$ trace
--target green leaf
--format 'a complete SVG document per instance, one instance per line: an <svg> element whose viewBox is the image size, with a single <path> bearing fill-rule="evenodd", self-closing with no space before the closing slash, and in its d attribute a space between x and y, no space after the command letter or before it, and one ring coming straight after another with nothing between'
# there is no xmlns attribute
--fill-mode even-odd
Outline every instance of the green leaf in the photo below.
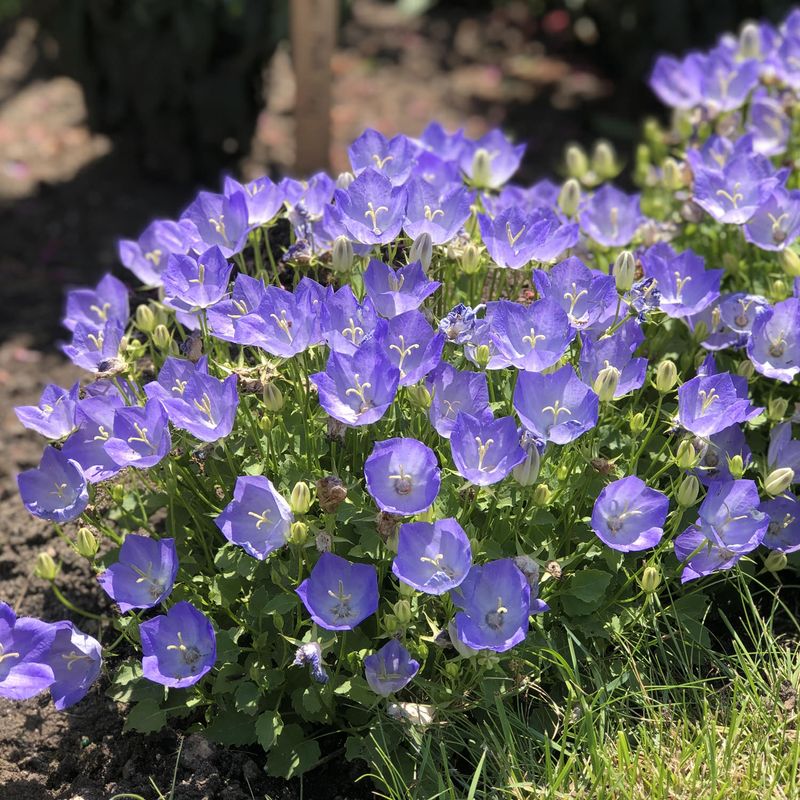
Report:
<svg viewBox="0 0 800 800"><path fill-rule="evenodd" d="M123 729L124 732L132 730L144 733L150 733L158 731L163 728L166 723L166 711L159 706L159 703L151 699L146 699L133 705L127 716Z"/></svg>
<svg viewBox="0 0 800 800"><path fill-rule="evenodd" d="M267 763L268 772L274 776L288 779L303 774L315 766L320 757L320 748L316 741L303 739L303 732L299 725L292 724L285 727L282 734L268 756Z"/></svg>
<svg viewBox="0 0 800 800"><path fill-rule="evenodd" d="M592 604L597 603L603 596L612 578L612 575L604 571L592 569L587 569L579 572L574 575L570 583L570 591L576 598L585 603Z"/></svg>
<svg viewBox="0 0 800 800"><path fill-rule="evenodd" d="M237 745L244 745L253 743L257 737L255 727L252 716L236 711L225 711L218 715L206 729L206 735L214 741L228 746Z"/></svg>
<svg viewBox="0 0 800 800"><path fill-rule="evenodd" d="M250 681L244 681L237 688L235 694L235 705L237 710L250 715L256 714L258 710L258 704L261 694L259 687L254 683Z"/></svg>
<svg viewBox="0 0 800 800"><path fill-rule="evenodd" d="M283 723L280 715L275 711L269 711L260 715L256 721L255 728L258 742L266 752L268 751L273 745L283 730Z"/></svg>

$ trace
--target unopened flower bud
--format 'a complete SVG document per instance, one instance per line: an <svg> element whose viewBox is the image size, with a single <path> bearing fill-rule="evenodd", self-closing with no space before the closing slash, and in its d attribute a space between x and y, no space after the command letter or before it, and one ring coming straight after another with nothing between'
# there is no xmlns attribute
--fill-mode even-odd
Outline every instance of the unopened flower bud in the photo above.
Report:
<svg viewBox="0 0 800 800"><path fill-rule="evenodd" d="M745 471L745 466L743 458L741 454L736 454L727 459L728 469L734 479L741 479Z"/></svg>
<svg viewBox="0 0 800 800"><path fill-rule="evenodd" d="M785 282L781 279L775 279L772 284L772 295L775 300L781 300L786 298L788 294L788 290Z"/></svg>
<svg viewBox="0 0 800 800"><path fill-rule="evenodd" d="M152 332L151 337L154 345L160 350L168 350L172 342L172 336L168 328L162 324L158 324Z"/></svg>
<svg viewBox="0 0 800 800"><path fill-rule="evenodd" d="M444 670L448 677L455 679L459 677L461 673L461 666L458 660L451 660L446 662L444 666Z"/></svg>
<svg viewBox="0 0 800 800"><path fill-rule="evenodd" d="M547 507L551 501L552 494L549 488L546 484L542 483L537 485L533 493L533 504L539 507Z"/></svg>
<svg viewBox="0 0 800 800"><path fill-rule="evenodd" d="M416 590L411 586L402 581L399 580L397 590L401 597L411 597L415 594Z"/></svg>
<svg viewBox="0 0 800 800"><path fill-rule="evenodd" d="M297 515L302 515L307 513L311 505L311 492L307 483L303 481L298 481L293 488L290 497L290 507L292 512Z"/></svg>
<svg viewBox="0 0 800 800"><path fill-rule="evenodd" d="M563 185L560 191L558 199L558 206L565 216L572 218L576 215L581 199L581 190L580 185L575 178L569 178Z"/></svg>
<svg viewBox="0 0 800 800"><path fill-rule="evenodd" d="M289 541L296 546L304 546L308 540L308 528L307 524L301 521L295 521L290 528Z"/></svg>
<svg viewBox="0 0 800 800"><path fill-rule="evenodd" d="M145 333L151 333L155 328L157 324L157 320L155 314L150 306L146 304L142 304L137 307L135 313L135 323L138 329Z"/></svg>
<svg viewBox="0 0 800 800"><path fill-rule="evenodd" d="M338 478L334 476L327 476L317 481L316 485L317 501L324 512L329 513L335 512L347 496L347 490L342 481Z"/></svg>
<svg viewBox="0 0 800 800"><path fill-rule="evenodd" d="M787 248L778 252L778 259L785 273L791 277L796 277L800 276L800 255L790 248Z"/></svg>
<svg viewBox="0 0 800 800"><path fill-rule="evenodd" d="M344 236L338 236L333 243L331 266L334 271L341 272L347 272L351 270L354 260L354 252L352 243Z"/></svg>
<svg viewBox="0 0 800 800"><path fill-rule="evenodd" d="M627 250L623 250L617 257L614 263L613 272L617 289L621 292L626 292L631 289L635 278L636 266L635 258L631 252Z"/></svg>
<svg viewBox="0 0 800 800"><path fill-rule="evenodd" d="M656 373L655 385L658 391L662 393L667 393L671 391L677 382L677 369L675 363L669 359L665 359L659 363Z"/></svg>
<svg viewBox="0 0 800 800"><path fill-rule="evenodd" d="M620 377L620 370L614 366L608 365L600 370L592 386L593 390L599 398L601 402L608 402L614 399L614 396L618 386Z"/></svg>
<svg viewBox="0 0 800 800"><path fill-rule="evenodd" d="M336 180L336 188L343 190L347 190L352 183L355 179L355 175L351 172L346 171L339 174Z"/></svg>
<svg viewBox="0 0 800 800"><path fill-rule="evenodd" d="M788 400L780 397L775 397L768 402L768 418L773 421L781 421L786 414L788 407Z"/></svg>
<svg viewBox="0 0 800 800"><path fill-rule="evenodd" d="M646 419L643 412L637 412L630 418L630 428L632 433L636 435L644 431L646 427Z"/></svg>
<svg viewBox="0 0 800 800"><path fill-rule="evenodd" d="M526 458L519 464L513 468L512 473L513 479L522 486L528 487L533 485L538 477L540 468L540 457L538 449L534 444L526 448L527 452Z"/></svg>
<svg viewBox="0 0 800 800"><path fill-rule="evenodd" d="M471 241L464 246L460 256L460 262L461 270L466 274L470 275L476 273L480 266L481 256L479 248Z"/></svg>
<svg viewBox="0 0 800 800"><path fill-rule="evenodd" d="M55 579L58 571L58 567L52 556L46 552L42 552L38 554L35 562L34 573L37 577L47 581L51 581Z"/></svg>
<svg viewBox="0 0 800 800"><path fill-rule="evenodd" d="M689 440L684 440L679 444L676 456L676 463L679 468L686 470L694 468L697 464L698 458L694 447Z"/></svg>
<svg viewBox="0 0 800 800"><path fill-rule="evenodd" d="M658 588L662 581L662 576L660 570L654 566L646 566L642 572L639 581L640 586L645 593L650 594L655 592Z"/></svg>
<svg viewBox="0 0 800 800"><path fill-rule="evenodd" d="M782 570L787 566L788 560L787 556L784 552L773 550L767 556L764 560L764 567L767 571L774 572L778 572Z"/></svg>
<svg viewBox="0 0 800 800"><path fill-rule="evenodd" d="M599 140L595 145L592 155L591 162L592 169L599 178L603 179L607 179L615 177L619 171L616 158L616 154L611 143L606 140Z"/></svg>
<svg viewBox="0 0 800 800"><path fill-rule="evenodd" d="M397 633L401 627L400 622L394 614L386 614L383 618L383 627L386 632L391 635Z"/></svg>
<svg viewBox="0 0 800 800"><path fill-rule="evenodd" d="M683 187L683 178L681 169L675 159L671 158L666 158L662 166L663 183L666 188L671 191L676 191Z"/></svg>
<svg viewBox="0 0 800 800"><path fill-rule="evenodd" d="M754 376L755 370L751 361L747 360L742 360L737 365L736 371L738 375L749 380Z"/></svg>
<svg viewBox="0 0 800 800"><path fill-rule="evenodd" d="M567 171L570 177L579 179L585 175L589 168L589 160L584 150L579 145L573 144L567 147L565 153L565 162Z"/></svg>
<svg viewBox="0 0 800 800"><path fill-rule="evenodd" d="M782 467L772 471L767 477L764 482L764 490L771 496L775 496L780 494L787 490L794 480L794 470L789 467Z"/></svg>
<svg viewBox="0 0 800 800"><path fill-rule="evenodd" d="M124 351L127 358L134 360L141 358L146 353L146 347L145 343L137 339L133 338L127 341L124 348Z"/></svg>
<svg viewBox="0 0 800 800"><path fill-rule="evenodd" d="M284 402L284 398L282 392L274 382L270 381L263 385L262 400L267 411L271 413L278 413L283 408Z"/></svg>
<svg viewBox="0 0 800 800"><path fill-rule="evenodd" d="M472 181L474 185L480 188L488 188L491 181L491 154L484 148L478 148L474 154L472 164Z"/></svg>
<svg viewBox="0 0 800 800"><path fill-rule="evenodd" d="M332 545L332 537L327 531L319 531L315 538L315 546L318 552L322 553L331 551Z"/></svg>
<svg viewBox="0 0 800 800"><path fill-rule="evenodd" d="M87 558L94 558L99 549L97 540L91 529L87 527L80 527L77 533L76 542L76 548L79 554Z"/></svg>
<svg viewBox="0 0 800 800"><path fill-rule="evenodd" d="M123 486L119 484L114 484L111 488L110 494L112 499L116 504L120 504L124 501L125 497L125 490Z"/></svg>
<svg viewBox="0 0 800 800"><path fill-rule="evenodd" d="M432 401L432 397L430 391L422 384L416 384L406 388L406 394L413 405L424 410L429 408Z"/></svg>
<svg viewBox="0 0 800 800"><path fill-rule="evenodd" d="M411 622L412 614L411 605L407 599L401 599L394 604L393 611L399 622L402 626L406 626Z"/></svg>
<svg viewBox="0 0 800 800"><path fill-rule="evenodd" d="M753 22L747 22L742 28L739 37L739 56L743 59L759 59L761 50L760 31L758 25Z"/></svg>
<svg viewBox="0 0 800 800"><path fill-rule="evenodd" d="M698 478L694 475L689 475L684 478L679 486L676 499L678 503L681 507L688 508L694 505L697 500L699 494L700 486Z"/></svg>
<svg viewBox="0 0 800 800"><path fill-rule="evenodd" d="M480 369L484 369L486 368L491 358L491 351L488 345L484 344L479 344L475 350L475 360Z"/></svg>
<svg viewBox="0 0 800 800"><path fill-rule="evenodd" d="M429 232L422 232L414 241L411 246L409 252L409 259L411 262L420 261L424 270L428 270L432 260L432 241Z"/></svg>

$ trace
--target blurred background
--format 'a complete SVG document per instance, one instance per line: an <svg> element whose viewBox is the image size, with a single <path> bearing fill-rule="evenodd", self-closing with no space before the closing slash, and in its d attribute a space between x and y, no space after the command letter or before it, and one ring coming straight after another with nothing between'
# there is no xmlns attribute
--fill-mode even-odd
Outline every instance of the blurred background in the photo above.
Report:
<svg viewBox="0 0 800 800"><path fill-rule="evenodd" d="M60 335L58 321L64 287L93 281L104 271L117 268L116 239L136 236L154 217L175 217L201 186L217 190L221 175L306 175L317 169L346 170L346 147L365 127L416 135L433 119L476 136L497 125L528 145L520 182L558 174L565 142L588 143L599 137L610 139L628 162L645 115L663 113L645 84L655 55L711 45L720 33L738 29L745 19L781 20L792 3L773 0L382 0L0 0L0 267L3 279L0 342L23 333L31 347L48 347Z"/></svg>

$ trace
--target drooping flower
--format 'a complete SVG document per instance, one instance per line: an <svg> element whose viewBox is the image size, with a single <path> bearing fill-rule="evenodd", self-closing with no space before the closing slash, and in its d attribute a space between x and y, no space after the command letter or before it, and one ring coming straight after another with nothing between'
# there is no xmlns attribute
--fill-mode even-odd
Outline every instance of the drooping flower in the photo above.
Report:
<svg viewBox="0 0 800 800"><path fill-rule="evenodd" d="M763 545L771 550L786 553L791 553L800 550L800 502L794 497L785 494L765 501L760 504L759 510L769 518L769 525L762 541Z"/></svg>
<svg viewBox="0 0 800 800"><path fill-rule="evenodd" d="M252 557L263 560L271 553L286 544L294 517L288 503L276 490L271 482L265 476L241 476L236 479L232 500L215 520L217 526L228 540L241 547Z"/></svg>
<svg viewBox="0 0 800 800"><path fill-rule="evenodd" d="M53 683L54 677L52 669L46 662L46 656L53 643L56 632L53 626L36 619L24 617L18 618L13 610L8 604L0 602L0 696L14 700L23 700L32 697L48 688Z"/></svg>
<svg viewBox="0 0 800 800"><path fill-rule="evenodd" d="M663 243L658 243L643 253L642 262L646 276L655 279L660 293L660 307L669 317L684 318L700 312L718 298L723 270L705 270L703 258L688 249L677 255L670 245Z"/></svg>
<svg viewBox="0 0 800 800"><path fill-rule="evenodd" d="M458 640L474 650L487 649L503 653L523 641L527 634L531 609L531 588L526 578L510 558L490 562L481 566L473 566L464 580L451 594L453 601L461 610L456 614L455 621Z"/></svg>
<svg viewBox="0 0 800 800"><path fill-rule="evenodd" d="M300 645L296 651L292 666L308 666L312 677L315 681L321 684L326 684L329 680L329 676L325 668L322 658L321 645L317 642L309 642Z"/></svg>
<svg viewBox="0 0 800 800"><path fill-rule="evenodd" d="M769 518L761 511L757 510L759 506L758 490L754 482L749 480L712 483L700 508L698 520L675 539L674 546L676 557L684 565L680 582L690 581L717 571L730 569L745 555L759 546L768 528Z"/></svg>
<svg viewBox="0 0 800 800"><path fill-rule="evenodd" d="M399 691L407 685L419 671L420 666L419 662L411 658L407 649L396 639L392 638L378 651L364 659L365 675L368 684L375 693L383 697L387 697L393 693Z"/></svg>
<svg viewBox="0 0 800 800"><path fill-rule="evenodd" d="M216 638L213 626L208 618L187 601L180 601L170 608L167 613L142 622L139 627L143 655L142 662L144 678L171 688L182 688L195 684L213 667L216 660Z"/></svg>
<svg viewBox="0 0 800 800"><path fill-rule="evenodd" d="M394 400L399 382L400 372L386 356L381 342L372 337L365 342L351 355L343 353L331 352L324 372L312 374L309 379L317 386L320 404L330 416L347 425L354 426L371 424L381 418Z"/></svg>
<svg viewBox="0 0 800 800"><path fill-rule="evenodd" d="M747 354L758 372L770 378L790 383L800 371L800 297L791 297L772 306L764 308L756 317L752 325L751 335L747 343Z"/></svg>
<svg viewBox="0 0 800 800"><path fill-rule="evenodd" d="M346 190L335 190L334 195L336 206L342 213L342 222L349 233L356 241L368 245L389 243L396 238L403 224L406 204L406 190L400 186L393 186L388 178L373 168L369 167L359 174Z"/></svg>
<svg viewBox="0 0 800 800"><path fill-rule="evenodd" d="M429 377L427 384L432 398L429 414L430 421L438 433L445 438L450 438L458 414L462 412L478 418L482 421L491 420L493 416L489 404L488 384L485 373L479 372L459 371L447 362L442 362Z"/></svg>
<svg viewBox="0 0 800 800"><path fill-rule="evenodd" d="M456 469L460 475L474 484L481 486L493 484L502 480L511 472L514 467L525 459L526 455L520 444L520 437L515 420L509 416L493 419L476 417L460 411L451 432L450 440L451 452Z"/></svg>
<svg viewBox="0 0 800 800"><path fill-rule="evenodd" d="M135 534L127 534L120 549L117 560L98 576L98 580L103 589L118 605L123 614L133 609L151 608L163 602L172 590L179 565L174 539L168 538L156 540L149 537Z"/></svg>
<svg viewBox="0 0 800 800"><path fill-rule="evenodd" d="M684 383L678 390L678 421L682 427L699 436L708 437L734 424L747 421L757 416L763 409L752 406L749 401L746 381L723 371L723 373L707 376L698 376Z"/></svg>
<svg viewBox="0 0 800 800"><path fill-rule="evenodd" d="M42 659L52 670L54 681L49 687L57 710L63 710L79 702L87 693L99 676L102 663L102 649L100 643L94 638L82 632L69 621L62 621L51 625L55 632L54 641Z"/></svg>
<svg viewBox="0 0 800 800"><path fill-rule="evenodd" d="M244 196L245 203L247 210L247 222L249 227L257 227L269 223L281 209L285 196L284 187L280 184L276 184L266 176L259 177L243 185L227 175L222 186L224 195L231 198L238 193Z"/></svg>
<svg viewBox="0 0 800 800"><path fill-rule="evenodd" d="M373 565L350 562L329 552L324 552L315 565L309 577L300 584L296 591L315 623L328 630L351 630L378 610L378 595L377 572Z"/></svg>
<svg viewBox="0 0 800 800"><path fill-rule="evenodd" d="M501 300L494 311L492 337L498 352L512 365L521 370L539 372L558 362L575 336L575 330L559 304L549 299L542 299L527 307L517 303Z"/></svg>
<svg viewBox="0 0 800 800"><path fill-rule="evenodd" d="M161 286L161 277L170 254L186 254L200 238L194 223L188 220L177 222L166 220L156 220L147 227L137 241L121 240L118 245L120 261L128 269L146 286Z"/></svg>
<svg viewBox="0 0 800 800"><path fill-rule="evenodd" d="M15 414L25 428L33 430L50 439L57 440L71 433L76 427L76 414L80 385L76 382L69 391L54 384L48 384L44 389L37 405L25 406L18 406L14 408Z"/></svg>
<svg viewBox="0 0 800 800"><path fill-rule="evenodd" d="M630 475L608 484L600 493L594 505L591 520L592 531L610 548L623 552L630 552L648 549L657 545L664 534L663 528L669 508L669 499L663 493L649 487L638 476Z"/></svg>
<svg viewBox="0 0 800 800"><path fill-rule="evenodd" d="M167 413L158 399L151 399L142 407L125 407L115 410L112 434L104 445L106 451L119 466L131 466L141 469L149 468L160 462L171 449L171 439L169 431Z"/></svg>
<svg viewBox="0 0 800 800"><path fill-rule="evenodd" d="M444 334L433 330L422 312L414 310L399 315L388 321L385 333L381 339L385 352L389 359L400 371L399 386L409 386L417 383L440 364L445 340Z"/></svg>
<svg viewBox="0 0 800 800"><path fill-rule="evenodd" d="M540 441L551 441L557 444L565 444L577 438L597 424L599 400L598 396L582 382L578 378L572 366L568 364L549 374L519 372L513 396L513 406L524 426Z"/></svg>
<svg viewBox="0 0 800 800"><path fill-rule="evenodd" d="M94 289L87 288L71 290L67 293L66 310L63 325L73 332L79 323L89 327L101 328L111 320L124 324L128 322L129 312L128 290L122 282L109 274L105 274Z"/></svg>
<svg viewBox="0 0 800 800"><path fill-rule="evenodd" d="M597 243L609 247L625 246L630 243L644 218L640 209L640 198L638 194L628 195L610 184L605 184L584 203L579 215L580 225L583 231Z"/></svg>
<svg viewBox="0 0 800 800"><path fill-rule="evenodd" d="M409 516L422 512L430 507L438 494L441 482L440 471L435 453L423 443L413 438L394 438L376 443L364 466L364 472L367 490L382 511L396 515Z"/></svg>
<svg viewBox="0 0 800 800"><path fill-rule="evenodd" d="M377 326L378 318L372 299L368 297L360 304L349 285L344 285L327 299L322 307L322 331L326 342L333 352L352 355Z"/></svg>
<svg viewBox="0 0 800 800"><path fill-rule="evenodd" d="M587 386L593 386L602 370L611 366L620 372L613 398L618 399L638 389L643 385L646 375L647 359L642 357L633 358L633 354L645 338L637 321L631 319L625 322L613 334L594 340L588 334L581 334L580 374L581 378Z"/></svg>
<svg viewBox="0 0 800 800"><path fill-rule="evenodd" d="M374 129L368 128L348 147L348 153L354 173L358 175L368 168L373 169L390 180L393 186L401 186L405 184L414 166L415 147L406 135L398 134L390 140Z"/></svg>
<svg viewBox="0 0 800 800"><path fill-rule="evenodd" d="M403 582L422 592L433 595L440 595L458 586L465 578L472 564L471 542L455 518L446 518L433 523L421 522L405 523L399 527L397 553L392 565L392 572Z"/></svg>
<svg viewBox="0 0 800 800"><path fill-rule="evenodd" d="M229 276L233 266L225 260L219 247L211 247L196 258L185 255L172 255L168 258L167 266L162 276L166 304L178 310L189 313L212 306L221 300L227 293Z"/></svg>
<svg viewBox="0 0 800 800"><path fill-rule="evenodd" d="M464 140L461 151L460 160L461 169L474 184L482 188L498 189L517 171L525 150L525 144L513 145L499 129L493 129L476 141Z"/></svg>
<svg viewBox="0 0 800 800"><path fill-rule="evenodd" d="M88 396L78 402L75 417L78 427L64 442L61 452L68 458L79 464L88 482L95 483L109 479L122 469L111 457L104 447L105 443L111 436L115 411L125 405L119 394L110 394L106 396Z"/></svg>
<svg viewBox="0 0 800 800"><path fill-rule="evenodd" d="M424 232L429 234L434 245L444 244L452 240L458 233L470 215L473 196L464 186L449 186L442 192L440 188L423 178L416 178L409 181L406 186L408 197L406 216L403 227L408 236L415 239Z"/></svg>
<svg viewBox="0 0 800 800"><path fill-rule="evenodd" d="M368 296L379 314L385 318L392 318L409 311L418 309L425 299L435 292L441 284L436 281L429 281L419 260L397 270L376 259L371 259L363 277L364 285Z"/></svg>
<svg viewBox="0 0 800 800"><path fill-rule="evenodd" d="M196 198L186 209L181 216L181 220L188 220L195 224L201 242L195 245L195 249L201 252L217 246L222 257L226 259L242 251L246 243L250 228L246 192L235 192L229 196L201 191Z"/></svg>
<svg viewBox="0 0 800 800"><path fill-rule="evenodd" d="M59 523L67 522L79 517L89 503L87 482L80 465L53 447L47 446L44 451L38 467L23 471L17 477L18 488L25 507L33 515L39 518Z"/></svg>

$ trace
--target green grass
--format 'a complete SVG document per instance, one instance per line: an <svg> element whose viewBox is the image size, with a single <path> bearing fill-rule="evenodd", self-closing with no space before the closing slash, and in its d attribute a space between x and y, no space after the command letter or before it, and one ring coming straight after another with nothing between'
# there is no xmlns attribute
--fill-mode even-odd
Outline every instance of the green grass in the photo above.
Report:
<svg viewBox="0 0 800 800"><path fill-rule="evenodd" d="M412 767L403 766L392 746L399 728L389 722L375 728L373 774L377 795L388 800L526 800L530 798L589 798L596 800L766 800L800 797L800 747L795 692L800 686L800 652L797 620L776 593L760 584L757 578L741 576L737 583L742 604L733 618L729 610L717 613L715 637L704 622L682 626L680 619L667 613L657 602L638 611L644 618L639 641L612 641L602 657L583 648L579 634L571 635L568 652L531 648L517 666L520 679L511 691L501 682L486 681L470 713L443 712L429 728L403 728ZM747 586L760 593L754 600Z"/></svg>

